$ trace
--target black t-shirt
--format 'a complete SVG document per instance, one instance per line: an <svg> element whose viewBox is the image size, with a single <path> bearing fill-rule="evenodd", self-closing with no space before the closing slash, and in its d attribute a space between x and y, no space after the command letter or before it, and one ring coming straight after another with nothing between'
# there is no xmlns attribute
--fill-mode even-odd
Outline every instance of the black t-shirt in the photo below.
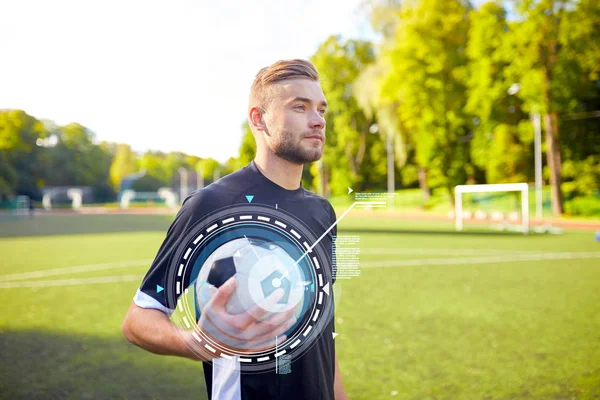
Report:
<svg viewBox="0 0 600 400"><path fill-rule="evenodd" d="M262 174L253 161L247 166L188 196L168 231L165 239L149 271L145 277L136 298L139 299L140 293L146 300L135 301L139 305L146 308L157 308L167 312L175 307L167 304L164 291L158 293L157 286L166 287L165 277L167 268L180 241L193 226L206 215L227 206L250 203L247 194L252 194L251 203L275 208L285 211L304 223L318 238L334 224L336 217L333 209L327 200L307 190L301 186L295 190L287 190L271 181ZM333 312L331 312L324 328L312 346L300 357L292 361L290 374L278 374L274 371L249 374L242 373L239 380L241 399L333 399L335 352L333 336L334 326ZM323 267L332 269L332 246L337 230L335 226L322 239L323 247L328 250L329 265ZM213 389L213 373L211 363L203 363L207 389L211 398ZM333 270L329 275L333 277Z"/></svg>

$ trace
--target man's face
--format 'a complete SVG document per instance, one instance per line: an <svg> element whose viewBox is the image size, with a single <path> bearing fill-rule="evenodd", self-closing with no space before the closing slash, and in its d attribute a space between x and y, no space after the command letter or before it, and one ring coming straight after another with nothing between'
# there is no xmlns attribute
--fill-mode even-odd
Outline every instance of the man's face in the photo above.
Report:
<svg viewBox="0 0 600 400"><path fill-rule="evenodd" d="M322 157L325 140L325 115L327 104L319 83L308 79L295 79L283 81L272 86L271 101L267 106L264 116L267 129L266 141L268 146L274 154L290 162L297 164L309 163L318 160Z"/></svg>

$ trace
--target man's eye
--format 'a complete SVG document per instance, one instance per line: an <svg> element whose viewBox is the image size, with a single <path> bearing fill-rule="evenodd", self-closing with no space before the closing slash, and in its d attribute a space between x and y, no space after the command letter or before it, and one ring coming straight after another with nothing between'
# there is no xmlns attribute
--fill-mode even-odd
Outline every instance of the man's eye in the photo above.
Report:
<svg viewBox="0 0 600 400"><path fill-rule="evenodd" d="M323 109L319 110L319 111L321 115L325 115L326 111L325 109Z"/></svg>
<svg viewBox="0 0 600 400"><path fill-rule="evenodd" d="M303 105L298 105L294 107L295 109L304 110L305 108L305 106Z"/></svg>

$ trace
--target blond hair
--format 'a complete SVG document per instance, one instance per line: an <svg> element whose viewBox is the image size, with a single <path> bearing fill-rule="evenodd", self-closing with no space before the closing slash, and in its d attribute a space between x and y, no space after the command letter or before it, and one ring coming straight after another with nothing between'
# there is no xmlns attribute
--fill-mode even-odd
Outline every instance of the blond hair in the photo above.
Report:
<svg viewBox="0 0 600 400"><path fill-rule="evenodd" d="M272 85L285 80L294 79L308 79L319 82L319 76L317 71L313 64L306 60L300 59L294 59L292 60L281 60L269 66L262 68L257 74L250 89L249 103L248 110L256 106L262 108L266 107L270 99Z"/></svg>

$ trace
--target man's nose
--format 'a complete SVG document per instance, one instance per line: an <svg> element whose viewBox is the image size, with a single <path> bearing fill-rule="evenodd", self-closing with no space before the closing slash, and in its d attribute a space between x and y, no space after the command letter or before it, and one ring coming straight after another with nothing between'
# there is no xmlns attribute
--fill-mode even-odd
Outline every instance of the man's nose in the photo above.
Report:
<svg viewBox="0 0 600 400"><path fill-rule="evenodd" d="M325 126L326 121L325 120L323 116L317 111L316 111L311 114L311 118L309 122L309 127L312 129L323 129Z"/></svg>

